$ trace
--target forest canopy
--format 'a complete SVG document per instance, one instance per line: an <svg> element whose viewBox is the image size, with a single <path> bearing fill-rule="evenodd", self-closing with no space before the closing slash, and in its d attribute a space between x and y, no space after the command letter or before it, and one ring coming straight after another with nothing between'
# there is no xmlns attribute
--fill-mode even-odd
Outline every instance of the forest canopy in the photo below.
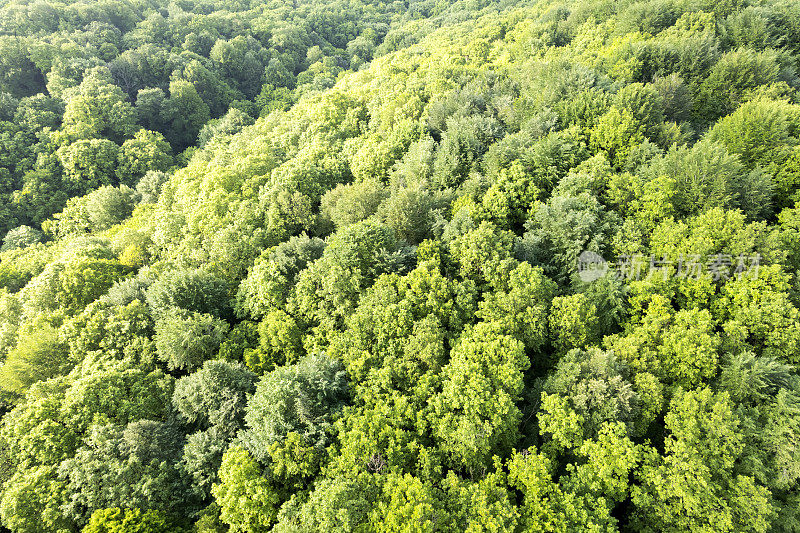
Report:
<svg viewBox="0 0 800 533"><path fill-rule="evenodd" d="M800 528L800 3L789 0L494 1L230 0L4 0L0 6L0 530L16 533L515 532L532 531L791 532Z"/></svg>

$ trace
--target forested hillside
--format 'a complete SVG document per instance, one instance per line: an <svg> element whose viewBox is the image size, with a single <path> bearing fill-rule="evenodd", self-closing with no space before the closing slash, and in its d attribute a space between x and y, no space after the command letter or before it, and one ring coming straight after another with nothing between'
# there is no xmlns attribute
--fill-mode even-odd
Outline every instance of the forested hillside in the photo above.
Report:
<svg viewBox="0 0 800 533"><path fill-rule="evenodd" d="M508 532L800 532L800 3L794 0L491 1L207 0L0 1L0 525L13 533Z"/></svg>

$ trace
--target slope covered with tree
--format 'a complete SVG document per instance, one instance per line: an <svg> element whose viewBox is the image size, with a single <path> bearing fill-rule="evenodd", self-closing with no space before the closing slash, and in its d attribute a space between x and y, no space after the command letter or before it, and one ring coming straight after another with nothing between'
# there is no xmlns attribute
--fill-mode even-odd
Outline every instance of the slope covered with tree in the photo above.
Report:
<svg viewBox="0 0 800 533"><path fill-rule="evenodd" d="M575 531L798 531L800 515L800 5L790 0L706 0L459 2L148 2L5 2L0 10L0 178L0 413L0 524L16 532ZM585 276L586 257L605 257L606 275Z"/></svg>

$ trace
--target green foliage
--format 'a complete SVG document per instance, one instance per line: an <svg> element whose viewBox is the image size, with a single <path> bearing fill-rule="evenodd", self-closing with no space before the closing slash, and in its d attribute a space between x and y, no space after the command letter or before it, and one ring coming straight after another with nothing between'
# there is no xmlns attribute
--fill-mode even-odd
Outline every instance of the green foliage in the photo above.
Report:
<svg viewBox="0 0 800 533"><path fill-rule="evenodd" d="M337 232L330 240L321 257L300 274L287 308L292 313L327 327L331 327L341 322L354 308L361 290L365 288L380 274L390 269L392 258L389 254L398 248L393 232L385 226L371 221L365 221L345 228L343 232Z"/></svg>
<svg viewBox="0 0 800 533"><path fill-rule="evenodd" d="M57 479L55 472L50 466L18 471L12 478L3 492L3 498L0 502L0 516L5 524L17 531L24 533L32 533L42 531L43 527L53 531L64 531L71 526L70 521L64 517L58 506L64 491L64 483Z"/></svg>
<svg viewBox="0 0 800 533"><path fill-rule="evenodd" d="M476 307L474 285L447 280L438 270L435 260L429 259L405 276L394 274L381 277L364 296L357 309L347 322L347 329L333 339L329 353L343 360L351 380L355 383L355 401L364 404L364 409L356 409L342 420L343 448L340 458L343 468L362 470L366 461L375 463L369 469L382 469L382 463L391 468L400 465L412 465L428 474L438 460L430 444L425 417L432 414L429 399L439 388L441 370L447 360L447 345L460 334L474 313Z"/></svg>
<svg viewBox="0 0 800 533"><path fill-rule="evenodd" d="M629 477L641 461L642 447L634 443L627 435L623 423L605 424L600 430L597 438L583 443L578 450L578 455L587 461L576 466L572 464L568 465L570 473L563 484L579 493L585 493L604 499L608 502L624 502L630 494Z"/></svg>
<svg viewBox="0 0 800 533"><path fill-rule="evenodd" d="M320 209L322 215L329 219L337 229L367 219L377 211L378 207L388 194L379 182L372 180L366 180L361 182L346 185L342 184L338 185L323 196Z"/></svg>
<svg viewBox="0 0 800 533"><path fill-rule="evenodd" d="M94 191L87 196L87 203L86 207L90 221L93 227L99 230L106 229L128 218L132 212L136 202L137 196L128 186L123 185L117 188L102 187Z"/></svg>
<svg viewBox="0 0 800 533"><path fill-rule="evenodd" d="M91 428L85 445L78 450L74 457L62 462L59 468L59 476L66 481L66 490L69 496L64 508L65 515L80 523L88 520L91 514L100 509L119 507L150 509L169 513L178 511L181 505L197 505L191 501L178 503L171 495L176 491L184 491L187 487L177 465L181 444L180 434L173 428L161 422L140 420L123 427L111 425L96 425Z"/></svg>
<svg viewBox="0 0 800 533"><path fill-rule="evenodd" d="M627 334L607 338L606 343L620 358L638 371L647 371L670 383L676 383L686 387L695 387L707 381L717 373L721 340L715 329L714 321L708 310L686 309L674 313L666 304L661 297L652 300L640 326L633 329Z"/></svg>
<svg viewBox="0 0 800 533"><path fill-rule="evenodd" d="M446 518L438 490L431 486L407 474L402 476L390 474L385 482L383 489L384 494L376 509L371 514L371 526L375 531L383 533L394 531L409 533L413 531L429 532L443 529Z"/></svg>
<svg viewBox="0 0 800 533"><path fill-rule="evenodd" d="M597 341L598 323L597 308L584 294L578 294L553 298L551 313L549 317L549 328L553 335L553 344L559 352L566 352L574 348L583 348Z"/></svg>
<svg viewBox="0 0 800 533"><path fill-rule="evenodd" d="M555 283L544 276L541 270L526 263L520 263L514 269L500 274L494 291L484 293L484 299L480 303L476 315L485 321L493 323L523 343L527 349L538 350L545 345L547 338L547 329L546 318L550 303L556 306L556 301L553 297L556 289Z"/></svg>
<svg viewBox="0 0 800 533"><path fill-rule="evenodd" d="M187 436L179 466L181 473L185 475L190 482L189 489L194 497L201 501L207 501L211 496L211 491L215 483L219 481L218 474L224 453L230 445L230 437L229 432L238 428L235 422L220 429L215 427L205 430L198 431Z"/></svg>
<svg viewBox="0 0 800 533"><path fill-rule="evenodd" d="M212 360L206 362L200 370L180 379L176 383L172 403L186 421L191 423L225 429L229 432L235 431L241 423L248 397L255 389L255 376L240 365L218 360Z"/></svg>
<svg viewBox="0 0 800 533"><path fill-rule="evenodd" d="M165 183L168 181L169 177L166 173L158 171L147 171L141 178L136 185L135 189L140 196L142 203L150 204L156 202Z"/></svg>
<svg viewBox="0 0 800 533"><path fill-rule="evenodd" d="M191 371L197 368L216 354L229 328L227 323L209 314L176 310L165 314L158 319L155 325L155 344L159 358L166 363L170 370L178 369Z"/></svg>
<svg viewBox="0 0 800 533"><path fill-rule="evenodd" d="M370 511L374 508L373 504L378 498L379 483L371 474L365 473L355 478L324 478L316 485L306 501L300 505L293 500L281 507L275 531L285 532L294 531L333 531L354 532L364 528Z"/></svg>
<svg viewBox="0 0 800 533"><path fill-rule="evenodd" d="M167 420L171 414L168 402L173 393L174 379L160 371L147 372L137 369L99 371L74 380L65 392L60 417L74 428L84 431L94 424L111 423L126 424L140 420Z"/></svg>
<svg viewBox="0 0 800 533"><path fill-rule="evenodd" d="M469 481L461 479L451 473L445 479L447 494L445 501L447 505L447 513L452 529L460 531L512 531L519 526L519 512L513 502L504 472L497 470L478 481Z"/></svg>
<svg viewBox="0 0 800 533"><path fill-rule="evenodd" d="M35 383L26 392L25 402L21 402L7 413L0 428L0 434L3 444L3 455L4 467L11 466L13 471L3 471L4 479L16 478L17 483L24 481L26 472L43 466L40 476L50 479L55 477L54 466L73 454L80 443L76 429L65 425L60 419L60 403L64 397L66 386L64 378ZM19 488L23 491L9 500L9 505L15 505L14 498L25 498L24 493L35 488L23 483Z"/></svg>
<svg viewBox="0 0 800 533"><path fill-rule="evenodd" d="M88 524L81 531L81 533L173 533L182 531L165 513L154 510L143 511L139 509L125 509L114 508L95 511L92 515Z"/></svg>
<svg viewBox="0 0 800 533"><path fill-rule="evenodd" d="M543 385L542 410L539 415L541 431L552 436L553 444L562 446L574 438L579 443L588 438L595 438L606 423L622 423L630 436L639 436L653 420L653 415L660 412L662 399L658 381L654 391L647 390L645 374L633 374L628 367L617 358L614 352L605 352L596 348L586 350L574 349L561 358L553 372L548 376Z"/></svg>
<svg viewBox="0 0 800 533"><path fill-rule="evenodd" d="M228 297L228 285L223 279L202 270L174 270L163 275L149 287L146 293L146 300L152 311L154 316L159 317L170 312L175 308L222 317L227 316L229 312Z"/></svg>
<svg viewBox="0 0 800 533"><path fill-rule="evenodd" d="M790 199L798 184L795 175L792 171L793 155L798 142L796 137L800 131L800 108L784 102L776 102L765 100L756 100L744 104L733 113L717 122L709 133L710 139L723 143L730 153L739 155L743 163L750 168L760 167L773 177L775 202L780 207L787 207Z"/></svg>
<svg viewBox="0 0 800 533"><path fill-rule="evenodd" d="M60 238L97 232L107 229L121 222L130 216L138 200L138 194L128 187L123 185L118 187L104 186L98 188L84 197L70 199L63 211L54 215L52 219L44 222L42 226L46 232Z"/></svg>
<svg viewBox="0 0 800 533"><path fill-rule="evenodd" d="M695 392L679 392L673 399L664 423L669 434L665 442L665 456L661 457L651 452L646 458L640 474L641 486L634 487L632 500L637 510L636 519L664 531L678 531L688 529L727 531L766 531L773 511L769 501L769 491L749 477L732 473L731 468L742 452L742 436L739 419L733 411L730 400L725 393L715 394L708 389L700 389Z"/></svg>
<svg viewBox="0 0 800 533"><path fill-rule="evenodd" d="M761 99L745 103L730 115L718 121L709 133L711 139L723 143L730 153L739 155L743 163L749 167L760 165L765 168L779 168L796 143L795 139L800 122L800 115L797 107L781 101L776 102Z"/></svg>
<svg viewBox="0 0 800 533"><path fill-rule="evenodd" d="M80 245L65 253L57 260L51 263L27 285L23 291L26 309L29 314L52 311L61 309L69 313L77 313L106 292L116 280L128 273L128 268L120 264L102 241L87 241L87 247L82 249Z"/></svg>
<svg viewBox="0 0 800 533"><path fill-rule="evenodd" d="M447 201L447 196L433 194L427 190L423 189L404 188L393 192L380 206L378 210L378 215L385 224L394 230L396 237L411 244L418 244L431 235L437 210Z"/></svg>
<svg viewBox="0 0 800 533"><path fill-rule="evenodd" d="M478 227L456 237L450 244L450 251L453 258L458 263L458 272L464 279L473 279L481 283L493 283L496 277L500 277L501 273L512 253L513 245L513 234L509 231L501 230L489 222L482 222Z"/></svg>
<svg viewBox="0 0 800 533"><path fill-rule="evenodd" d="M302 342L303 338L302 332L297 323L291 316L280 310L275 310L267 314L259 325L258 329L259 335L259 341L258 346L244 353L245 362L252 371L258 374L263 374L276 367L297 362L304 353Z"/></svg>
<svg viewBox="0 0 800 533"><path fill-rule="evenodd" d="M773 50L758 52L746 48L731 51L723 55L711 70L707 78L700 87L695 105L695 113L703 120L710 123L732 112L742 103L756 94L755 90L784 80L795 73L786 73L785 61L780 52Z"/></svg>
<svg viewBox="0 0 800 533"><path fill-rule="evenodd" d="M58 339L57 330L46 323L36 325L30 325L18 335L16 347L8 352L0 369L0 387L4 393L10 393L14 395L22 395L34 383L56 376L67 373L70 367L70 363L66 347Z"/></svg>
<svg viewBox="0 0 800 533"><path fill-rule="evenodd" d="M658 94L661 100L661 111L666 119L676 122L683 122L691 119L692 104L692 94L685 82L678 74L674 73L666 76L659 77L653 81L653 88Z"/></svg>
<svg viewBox="0 0 800 533"><path fill-rule="evenodd" d="M22 248L41 242L43 236L41 232L29 226L22 225L8 232L4 238L2 246L0 248L0 252Z"/></svg>
<svg viewBox="0 0 800 533"><path fill-rule="evenodd" d="M15 295L11 294L5 289L0 289L0 314L3 318L0 321L0 357L5 357L9 350L13 348L17 341L17 336L20 324L20 320L22 315L22 306L20 301Z"/></svg>
<svg viewBox="0 0 800 533"><path fill-rule="evenodd" d="M71 356L81 361L77 367L81 375L85 375L103 370L134 368L149 370L155 368L155 348L152 339L154 323L145 304L134 294L119 295L121 288L130 288L130 279L117 283L95 304L89 306L80 314L65 322L61 331L62 338L69 344ZM110 305L117 298L123 299L118 303Z"/></svg>
<svg viewBox="0 0 800 533"><path fill-rule="evenodd" d="M260 318L273 309L279 309L284 307L291 288L297 281L298 276L311 263L321 257L326 245L321 239L301 235L291 238L273 249L266 251L256 260L247 277L240 284L237 296L237 309L240 314L244 312L255 318Z"/></svg>
<svg viewBox="0 0 800 533"><path fill-rule="evenodd" d="M12 1L0 5L0 449L0 530L16 532L140 531L257 532L378 531L795 531L800 529L800 384L796 367L800 342L800 151L798 117L800 9L786 0L586 2L374 2L327 0L288 3L183 1L165 5L107 0L93 3ZM606 260L607 274L589 282L582 276L586 250Z"/></svg>
<svg viewBox="0 0 800 533"><path fill-rule="evenodd" d="M64 111L64 103L60 100L56 98L46 96L40 93L36 95L20 99L13 115L14 121L21 126L24 130L35 133L46 128L57 129L61 124Z"/></svg>
<svg viewBox="0 0 800 533"><path fill-rule="evenodd" d="M324 448L329 441L330 426L338 411L342 409L348 400L347 378L340 363L333 361L322 355L311 355L305 357L295 364L277 368L262 378L258 384L254 395L248 403L245 419L248 428L243 439L253 456L261 462L265 462L269 445L284 440L290 432L299 433L317 448Z"/></svg>
<svg viewBox="0 0 800 533"><path fill-rule="evenodd" d="M723 146L709 140L704 140L691 147L673 147L662 158L654 160L647 170L647 175L652 179L665 176L674 180L675 188L669 200L678 216L692 215L714 207L730 208L738 207L753 219L769 212L772 195L772 184L768 176L761 174L758 170L748 171L737 157L727 152Z"/></svg>
<svg viewBox="0 0 800 533"><path fill-rule="evenodd" d="M54 252L52 246L40 245L35 245L25 248L0 252L0 284L10 292L16 292L23 288L32 278L41 273L53 258Z"/></svg>
<svg viewBox="0 0 800 533"><path fill-rule="evenodd" d="M796 353L797 340L800 333L797 323L798 310L788 297L788 289L787 278L774 266L762 268L757 280L750 277L733 280L725 285L715 306L726 335L726 347L735 352L752 350L759 354L793 363L800 362Z"/></svg>
<svg viewBox="0 0 800 533"><path fill-rule="evenodd" d="M227 526L220 520L220 511L219 506L214 502L201 512L191 531L198 533L223 533L228 530Z"/></svg>
<svg viewBox="0 0 800 533"><path fill-rule="evenodd" d="M31 60L29 53L30 44L25 41L7 34L0 42L0 46L3 69L3 75L0 84L2 90L18 97L29 96L41 91L44 85L43 73L35 66Z"/></svg>
<svg viewBox="0 0 800 533"><path fill-rule="evenodd" d="M625 166L633 148L644 140L643 128L629 109L613 107L599 119L597 124L590 133L591 137L590 147L599 150L604 150L608 155L609 159L618 169Z"/></svg>
<svg viewBox="0 0 800 533"><path fill-rule="evenodd" d="M225 453L220 470L220 483L214 486L213 495L220 508L220 519L229 525L232 532L251 533L268 532L277 515L279 496L266 478L262 476L261 469L256 461L242 448L234 447Z"/></svg>
<svg viewBox="0 0 800 533"><path fill-rule="evenodd" d="M799 428L796 422L797 402L797 386L791 367L768 357L759 357L747 352L730 357L725 363L717 386L731 395L732 400L736 401L744 435L745 446L741 470L772 491L779 499L800 474L797 451L789 442L796 437ZM797 518L789 515L784 523L789 524Z"/></svg>
<svg viewBox="0 0 800 533"><path fill-rule="evenodd" d="M451 360L442 370L443 379L442 392L433 398L435 416L434 431L455 466L471 472L479 472L481 468L489 465L493 454L505 454L516 441L521 414L514 403L519 400L523 386L523 373L530 364L521 342L510 336L501 334L489 324L480 324L460 338L451 355Z"/></svg>
<svg viewBox="0 0 800 533"><path fill-rule="evenodd" d="M614 531L616 521L610 516L607 508L602 501L592 496L587 496L563 489L552 479L554 466L549 459L534 448L530 448L514 454L508 463L510 485L514 487L522 493L522 502L519 508L523 527L530 530L545 530L561 532L576 530Z"/></svg>
<svg viewBox="0 0 800 533"><path fill-rule="evenodd" d="M193 85L185 80L173 80L169 86L169 98L165 100L161 112L161 118L168 127L169 136L168 141L179 150L194 144L200 130L210 117L209 107L202 99Z"/></svg>
<svg viewBox="0 0 800 533"><path fill-rule="evenodd" d="M173 165L172 150L162 134L145 130L139 130L132 138L125 141L120 148L118 165L116 169L116 174L120 183L132 186L138 182L148 171L166 171Z"/></svg>
<svg viewBox="0 0 800 533"><path fill-rule="evenodd" d="M562 284L577 272L578 259L582 251L590 251L601 254L607 250L611 232L618 222L616 214L607 212L596 197L586 192L582 192L577 196L553 196L546 203L536 203L533 214L526 224L526 232L517 248L517 256L536 265L541 265L546 273Z"/></svg>
<svg viewBox="0 0 800 533"><path fill-rule="evenodd" d="M63 119L65 137L69 139L106 139L120 143L135 132L136 113L120 88L113 84L109 71L103 68L97 68L90 71L80 84L76 93L67 103Z"/></svg>
<svg viewBox="0 0 800 533"><path fill-rule="evenodd" d="M232 107L222 118L209 121L202 129L198 138L198 145L202 147L213 141L222 142L239 132L244 128L253 124L253 118L243 112Z"/></svg>
<svg viewBox="0 0 800 533"><path fill-rule="evenodd" d="M58 158L64 170L64 181L71 190L84 194L103 185L115 185L115 174L120 146L109 140L92 138L78 140L71 144L63 146L56 151Z"/></svg>

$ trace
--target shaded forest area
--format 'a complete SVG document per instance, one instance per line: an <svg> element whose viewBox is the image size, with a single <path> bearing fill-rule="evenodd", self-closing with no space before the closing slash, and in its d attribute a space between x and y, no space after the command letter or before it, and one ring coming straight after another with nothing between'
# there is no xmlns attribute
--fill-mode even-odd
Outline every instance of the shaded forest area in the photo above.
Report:
<svg viewBox="0 0 800 533"><path fill-rule="evenodd" d="M792 0L380 1L117 0L85 1L0 1L0 525L12 533L509 532L537 531L734 532L800 532L800 4Z"/></svg>

